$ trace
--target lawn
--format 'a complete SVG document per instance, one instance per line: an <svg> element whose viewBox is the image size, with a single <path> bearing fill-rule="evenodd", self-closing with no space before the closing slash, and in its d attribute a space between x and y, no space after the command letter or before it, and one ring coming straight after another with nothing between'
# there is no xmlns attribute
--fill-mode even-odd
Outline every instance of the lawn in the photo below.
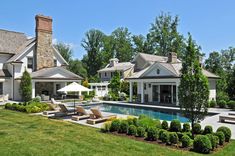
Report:
<svg viewBox="0 0 235 156"><path fill-rule="evenodd" d="M98 129L96 129L67 122L56 120L50 120L43 117L30 115L23 113L6 110L0 108L0 156L11 155L60 155L108 155L106 156L115 155L154 155L181 156L188 155L193 156L200 155L193 152L187 152L160 146L160 145L146 143L114 135L101 133ZM230 156L235 155L235 141L231 141L231 143L223 149L213 154L215 156Z"/></svg>

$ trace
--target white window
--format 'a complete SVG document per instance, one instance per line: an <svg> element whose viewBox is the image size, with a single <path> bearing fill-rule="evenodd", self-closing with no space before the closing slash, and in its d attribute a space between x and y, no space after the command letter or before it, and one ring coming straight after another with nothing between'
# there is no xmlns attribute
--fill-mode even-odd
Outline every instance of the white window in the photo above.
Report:
<svg viewBox="0 0 235 156"><path fill-rule="evenodd" d="M54 59L54 67L57 67L57 61L58 60Z"/></svg>
<svg viewBox="0 0 235 156"><path fill-rule="evenodd" d="M27 68L32 69L33 69L33 58L32 57L28 57L27 60Z"/></svg>

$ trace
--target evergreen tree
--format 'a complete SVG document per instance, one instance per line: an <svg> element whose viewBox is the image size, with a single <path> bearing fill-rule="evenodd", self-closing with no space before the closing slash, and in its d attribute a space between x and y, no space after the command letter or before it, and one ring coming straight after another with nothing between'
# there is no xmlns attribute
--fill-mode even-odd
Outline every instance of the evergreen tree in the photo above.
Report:
<svg viewBox="0 0 235 156"><path fill-rule="evenodd" d="M192 38L190 34L189 36L188 43L186 49L185 55L182 61L182 68L181 72L182 74L179 89L179 93L178 97L181 110L186 117L191 121L192 127L194 126L194 123L199 121L203 119L207 113L209 94L209 90L208 81L206 77L202 74L202 70L199 61L199 52L198 48L192 40ZM194 137L194 132L192 129L192 134Z"/></svg>
<svg viewBox="0 0 235 156"><path fill-rule="evenodd" d="M120 73L116 71L115 71L114 75L111 80L109 86L109 87L111 90L111 92L110 92L113 99L116 100L118 99L120 90L121 90L121 83L120 78L121 80Z"/></svg>
<svg viewBox="0 0 235 156"><path fill-rule="evenodd" d="M22 97L22 100L25 102L27 102L31 100L32 98L32 84L30 74L27 72L26 68L22 76L20 84L20 88L19 91Z"/></svg>

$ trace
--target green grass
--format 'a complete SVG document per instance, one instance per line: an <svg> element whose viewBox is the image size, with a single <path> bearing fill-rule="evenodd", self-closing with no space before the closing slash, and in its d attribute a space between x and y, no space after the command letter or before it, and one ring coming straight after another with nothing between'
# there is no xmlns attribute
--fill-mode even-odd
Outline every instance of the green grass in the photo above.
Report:
<svg viewBox="0 0 235 156"><path fill-rule="evenodd" d="M200 154L192 152L183 151L161 146L159 145L146 143L122 137L102 133L97 129L57 120L51 120L43 117L30 115L18 112L6 110L0 108L0 156L11 155L22 155L26 156L31 155L80 155L108 155L106 156L115 155L134 155L132 156L141 155L153 155L182 156L186 155L195 156ZM215 156L230 156L235 155L235 141L233 141L223 149L213 154Z"/></svg>

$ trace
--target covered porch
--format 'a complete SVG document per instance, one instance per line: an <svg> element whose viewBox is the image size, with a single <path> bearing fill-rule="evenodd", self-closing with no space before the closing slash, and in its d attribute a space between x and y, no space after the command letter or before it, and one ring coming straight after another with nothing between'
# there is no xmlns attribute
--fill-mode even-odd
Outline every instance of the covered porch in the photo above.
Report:
<svg viewBox="0 0 235 156"><path fill-rule="evenodd" d="M73 82L77 82L80 83L80 81L78 80L60 80L56 79L58 80L32 80L32 98L36 98L34 97L39 96L41 97L43 101L47 101L51 99L51 98L60 99L65 99L67 95L65 93L59 92L57 91L60 89L64 87L69 83Z"/></svg>
<svg viewBox="0 0 235 156"><path fill-rule="evenodd" d="M156 105L167 105L178 106L178 93L179 79L171 78L168 79L139 79L129 80L129 94L130 92L129 102L134 102L151 104ZM136 83L137 87L137 91L134 91L134 83ZM134 92L138 93L136 94L138 95L133 95ZM135 96L135 101L134 99Z"/></svg>

